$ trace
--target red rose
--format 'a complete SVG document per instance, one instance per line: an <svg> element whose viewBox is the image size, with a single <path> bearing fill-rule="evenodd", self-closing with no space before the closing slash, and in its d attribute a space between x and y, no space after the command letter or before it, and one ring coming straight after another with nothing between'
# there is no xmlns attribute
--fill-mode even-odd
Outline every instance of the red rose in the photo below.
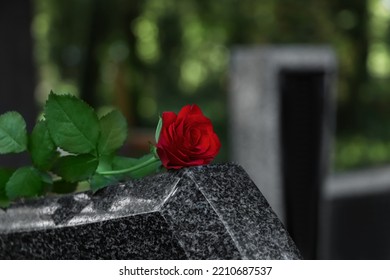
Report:
<svg viewBox="0 0 390 280"><path fill-rule="evenodd" d="M183 167L203 165L211 162L218 153L221 146L218 136L215 133L211 121L205 116L197 105L187 105L182 108L178 115L173 112L164 112L162 115L162 126L158 142L156 146L158 155L163 165L168 169L179 169Z"/></svg>

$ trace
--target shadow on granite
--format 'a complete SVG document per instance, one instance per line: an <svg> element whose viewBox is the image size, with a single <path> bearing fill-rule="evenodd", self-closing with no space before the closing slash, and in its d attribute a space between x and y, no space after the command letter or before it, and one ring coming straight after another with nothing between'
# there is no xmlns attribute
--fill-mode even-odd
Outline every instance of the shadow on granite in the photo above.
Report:
<svg viewBox="0 0 390 280"><path fill-rule="evenodd" d="M259 190L240 166L233 164L221 164L190 168L176 172L165 173L108 187L94 194L88 192L71 195L41 198L16 202L6 211L0 210L0 259L301 259L299 251Z"/></svg>

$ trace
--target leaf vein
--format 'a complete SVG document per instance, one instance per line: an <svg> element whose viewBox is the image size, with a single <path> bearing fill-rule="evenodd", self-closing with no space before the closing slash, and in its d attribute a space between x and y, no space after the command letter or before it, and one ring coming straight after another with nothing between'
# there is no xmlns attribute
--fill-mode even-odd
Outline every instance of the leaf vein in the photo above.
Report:
<svg viewBox="0 0 390 280"><path fill-rule="evenodd" d="M58 105L64 113L67 119L68 119L68 123L69 123L76 128L87 141L88 142L92 145L89 145L93 148L96 148L94 144L87 136L81 128L77 126L75 121L71 118L71 116L65 109L61 104L60 102L57 102ZM65 121L64 123L66 123Z"/></svg>
<svg viewBox="0 0 390 280"><path fill-rule="evenodd" d="M0 131L4 132L4 134L5 134L15 143L20 147L18 148L22 148L24 147L23 143L20 143L13 138L13 135L9 134L8 131L7 131L0 127ZM0 138L1 139L5 138L3 137L4 138Z"/></svg>

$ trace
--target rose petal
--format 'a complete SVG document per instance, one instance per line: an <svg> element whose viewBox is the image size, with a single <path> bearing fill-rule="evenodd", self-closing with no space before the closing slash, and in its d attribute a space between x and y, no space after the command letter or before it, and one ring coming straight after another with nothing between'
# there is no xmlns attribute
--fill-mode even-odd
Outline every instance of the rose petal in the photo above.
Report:
<svg viewBox="0 0 390 280"><path fill-rule="evenodd" d="M176 121L177 117L177 115L173 112L164 112L162 113L163 127L167 127L169 126Z"/></svg>
<svg viewBox="0 0 390 280"><path fill-rule="evenodd" d="M198 105L194 104L192 105L191 106L189 114L192 115L200 115L204 116L202 111L201 110Z"/></svg>
<svg viewBox="0 0 390 280"><path fill-rule="evenodd" d="M214 134L210 139L210 143L209 148L205 151L205 155L211 157L215 157L218 153L221 147L221 145L220 141L215 133Z"/></svg>
<svg viewBox="0 0 390 280"><path fill-rule="evenodd" d="M195 128L191 128L189 132L190 136L190 142L192 146L196 146L199 142L201 138L201 134L202 135L199 129Z"/></svg>
<svg viewBox="0 0 390 280"><path fill-rule="evenodd" d="M175 121L177 117L175 113L171 112L163 112L162 117L162 123L163 121L162 128L160 134L159 141L157 142L163 142L172 141L173 137L173 133L169 131L169 129Z"/></svg>
<svg viewBox="0 0 390 280"><path fill-rule="evenodd" d="M177 116L176 124L178 124L184 120L188 115L191 110L191 106L193 105L187 105L183 107L182 108L179 112Z"/></svg>
<svg viewBox="0 0 390 280"><path fill-rule="evenodd" d="M182 167L188 166L186 162L178 157L170 151L168 150L164 151L166 152L168 160L167 160L165 165L163 161L163 165L168 169L178 169L177 167L181 168Z"/></svg>
<svg viewBox="0 0 390 280"><path fill-rule="evenodd" d="M177 119L177 121L181 121L189 116L196 115L203 116L203 114L201 110L198 106L194 104L195 105L187 105L182 108L178 114Z"/></svg>

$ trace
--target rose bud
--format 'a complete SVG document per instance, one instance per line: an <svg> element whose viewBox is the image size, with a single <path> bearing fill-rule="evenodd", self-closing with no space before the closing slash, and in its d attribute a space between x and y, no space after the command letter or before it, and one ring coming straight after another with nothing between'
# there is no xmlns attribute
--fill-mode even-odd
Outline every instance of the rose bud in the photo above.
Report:
<svg viewBox="0 0 390 280"><path fill-rule="evenodd" d="M218 137L214 131L210 119L204 116L200 108L196 105L185 105L180 111L177 116L174 112L163 112L162 117L162 125L161 130L156 147L157 147L157 153L164 167L168 169L179 169L185 167L209 164L216 156L220 150L221 144Z"/></svg>

